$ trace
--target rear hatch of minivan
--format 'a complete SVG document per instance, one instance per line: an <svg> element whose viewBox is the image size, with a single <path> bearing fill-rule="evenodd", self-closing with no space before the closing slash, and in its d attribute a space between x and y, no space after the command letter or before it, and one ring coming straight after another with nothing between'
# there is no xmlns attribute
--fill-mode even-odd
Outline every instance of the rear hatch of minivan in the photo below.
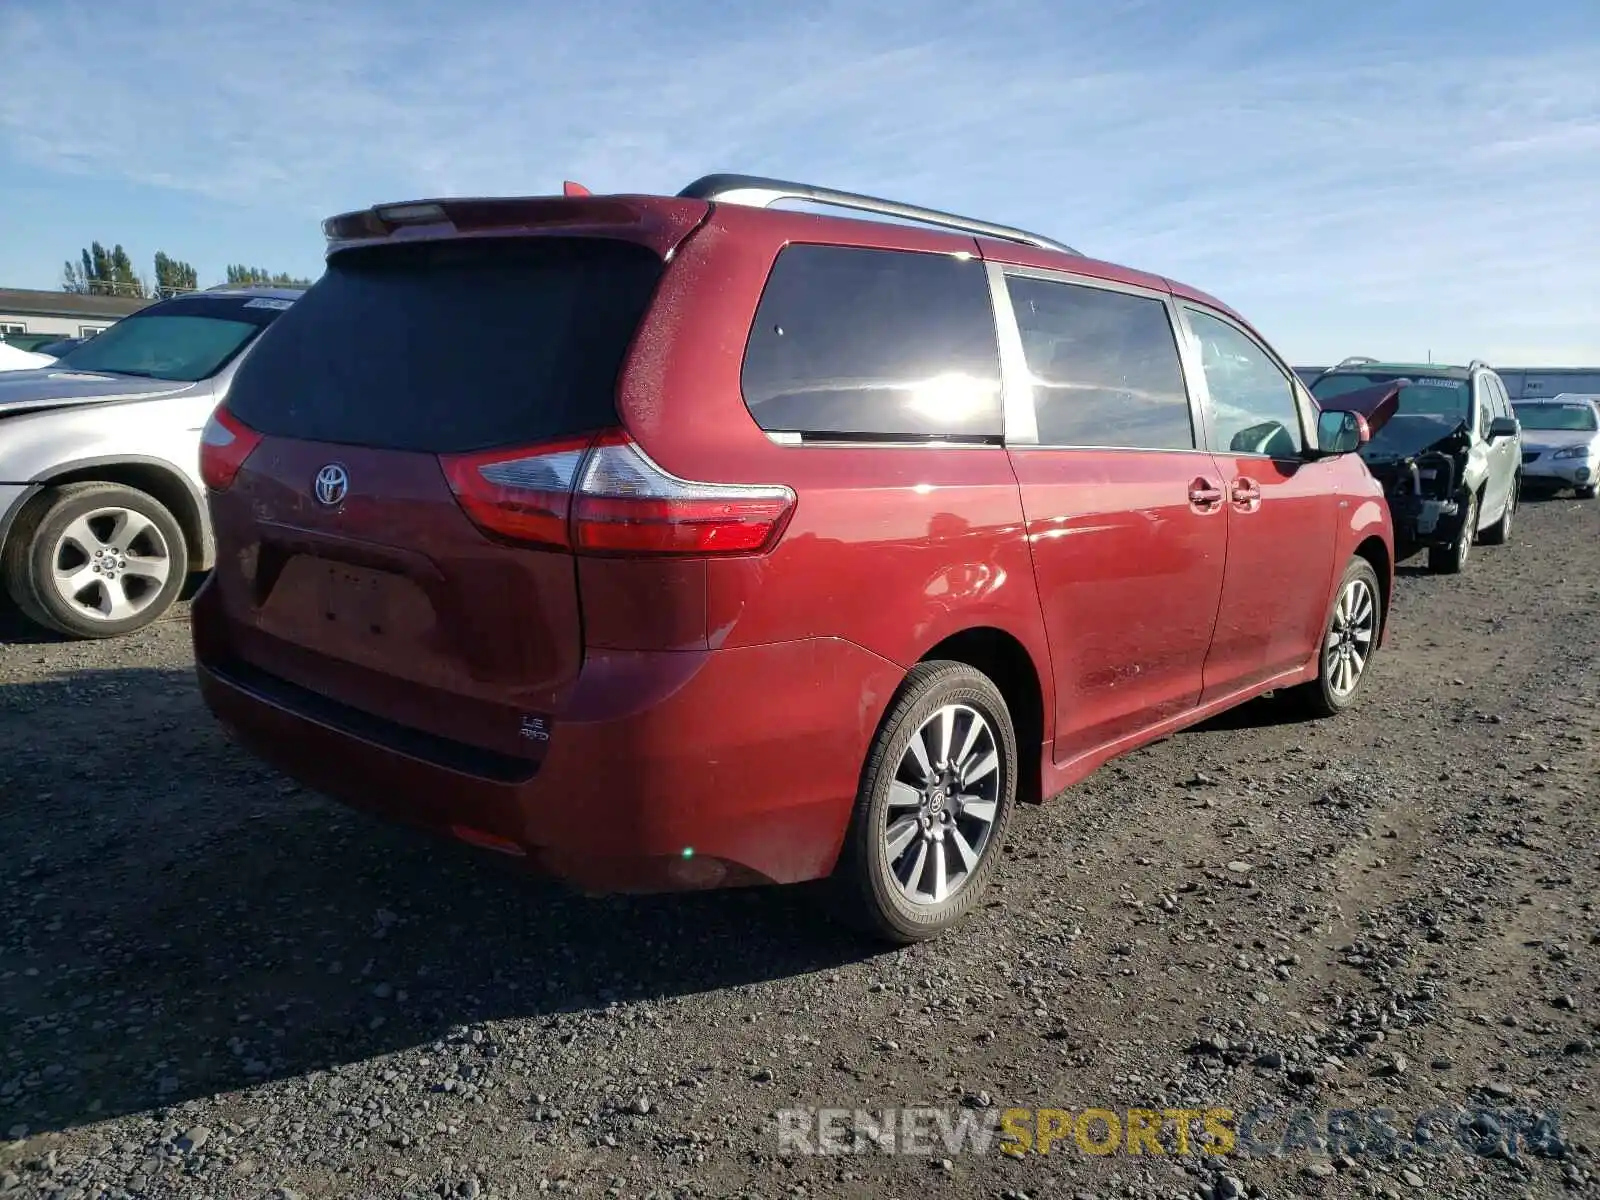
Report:
<svg viewBox="0 0 1600 1200"><path fill-rule="evenodd" d="M539 236L424 239L359 246L332 255L324 277L261 339L208 430L203 457L218 545L215 585L227 617L226 662L206 664L315 715L323 705L426 736L442 746L482 750L486 761L538 764L550 714L582 665L584 639L576 567L565 532L570 487L597 433L616 427L615 383L665 267L662 247L616 237Z"/></svg>

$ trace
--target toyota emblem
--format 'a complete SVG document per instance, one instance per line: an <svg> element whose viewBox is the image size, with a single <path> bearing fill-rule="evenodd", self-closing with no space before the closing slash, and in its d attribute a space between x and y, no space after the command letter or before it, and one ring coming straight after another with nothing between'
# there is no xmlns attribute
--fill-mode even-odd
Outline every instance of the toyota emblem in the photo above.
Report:
<svg viewBox="0 0 1600 1200"><path fill-rule="evenodd" d="M346 469L337 463L331 463L322 467L317 473L314 483L314 496L321 505L331 508L336 507L346 499L349 487L349 478Z"/></svg>

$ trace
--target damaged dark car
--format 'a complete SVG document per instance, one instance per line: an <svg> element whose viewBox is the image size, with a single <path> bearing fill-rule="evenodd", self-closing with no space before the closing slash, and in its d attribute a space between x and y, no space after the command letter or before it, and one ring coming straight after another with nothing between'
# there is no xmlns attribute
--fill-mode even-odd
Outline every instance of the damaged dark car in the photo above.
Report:
<svg viewBox="0 0 1600 1200"><path fill-rule="evenodd" d="M1492 369L1477 360L1465 367L1388 363L1357 357L1323 371L1309 388L1321 408L1356 410L1371 424L1371 437L1358 452L1384 488L1394 524L1397 558L1404 559L1426 549L1431 572L1460 573L1475 543L1502 544L1509 540L1520 493L1521 471L1520 430L1503 383Z"/></svg>

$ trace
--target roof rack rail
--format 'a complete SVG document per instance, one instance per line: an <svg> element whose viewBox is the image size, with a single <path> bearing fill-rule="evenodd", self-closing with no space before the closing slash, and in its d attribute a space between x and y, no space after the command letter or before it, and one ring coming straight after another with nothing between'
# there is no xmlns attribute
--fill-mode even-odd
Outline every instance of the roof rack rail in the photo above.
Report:
<svg viewBox="0 0 1600 1200"><path fill-rule="evenodd" d="M1348 356L1334 365L1323 368L1311 382L1314 383L1319 381L1324 377L1343 368L1351 366L1375 364L1379 360L1366 356Z"/></svg>
<svg viewBox="0 0 1600 1200"><path fill-rule="evenodd" d="M1469 374L1479 369L1488 370L1494 370L1484 360L1473 358L1467 366L1467 370Z"/></svg>
<svg viewBox="0 0 1600 1200"><path fill-rule="evenodd" d="M884 199L796 182L732 173L718 173L705 176L688 185L679 193L679 197L741 204L764 208L780 200L798 200L878 214L1079 256L1080 252L1051 238L1014 228Z"/></svg>

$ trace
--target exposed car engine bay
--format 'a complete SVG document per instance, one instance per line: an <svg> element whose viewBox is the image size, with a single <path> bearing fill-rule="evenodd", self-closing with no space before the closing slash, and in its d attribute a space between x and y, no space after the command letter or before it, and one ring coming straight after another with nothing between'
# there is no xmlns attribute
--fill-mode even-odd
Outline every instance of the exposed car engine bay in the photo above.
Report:
<svg viewBox="0 0 1600 1200"><path fill-rule="evenodd" d="M1384 437L1364 446L1360 452L1370 471L1384 488L1394 522L1397 541L1415 544L1454 541L1466 512L1463 483L1473 442L1465 421L1454 421L1429 414L1396 414L1387 424Z"/></svg>

